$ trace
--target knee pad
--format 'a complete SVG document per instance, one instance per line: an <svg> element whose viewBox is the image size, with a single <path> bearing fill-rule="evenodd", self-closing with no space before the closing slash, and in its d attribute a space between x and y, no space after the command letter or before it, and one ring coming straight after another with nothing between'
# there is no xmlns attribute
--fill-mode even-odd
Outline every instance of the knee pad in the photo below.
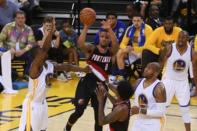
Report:
<svg viewBox="0 0 197 131"><path fill-rule="evenodd" d="M180 107L180 111L182 116L182 118L185 124L186 123L191 123L191 119L189 111L189 106L185 107Z"/></svg>

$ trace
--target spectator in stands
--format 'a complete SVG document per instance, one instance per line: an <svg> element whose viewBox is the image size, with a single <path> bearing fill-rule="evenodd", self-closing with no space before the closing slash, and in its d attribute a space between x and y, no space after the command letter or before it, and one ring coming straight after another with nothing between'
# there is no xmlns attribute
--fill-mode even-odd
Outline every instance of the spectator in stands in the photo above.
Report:
<svg viewBox="0 0 197 131"><path fill-rule="evenodd" d="M77 47L76 49L78 36L77 34L73 28L69 21L65 21L63 24L63 28L60 32L60 37L62 45L61 47L62 47L64 53L68 54L68 58L69 58L68 62L69 64L73 64L73 63L77 65L79 65L78 55L77 52Z"/></svg>
<svg viewBox="0 0 197 131"><path fill-rule="evenodd" d="M139 11L141 15L145 18L147 18L149 16L148 11L149 13L149 9L151 5L156 5L157 6L161 5L162 1L160 0L136 0L132 3L134 3L135 7L138 11L138 13Z"/></svg>
<svg viewBox="0 0 197 131"><path fill-rule="evenodd" d="M137 13L139 11L134 7L136 6L132 3L131 3L127 5L126 8L126 13L129 19L129 23L128 24L129 26L132 25L132 21L133 15Z"/></svg>
<svg viewBox="0 0 197 131"><path fill-rule="evenodd" d="M39 12L40 12L44 9L40 6L40 0L29 0L30 2L31 4L32 2L32 7L34 11Z"/></svg>
<svg viewBox="0 0 197 131"><path fill-rule="evenodd" d="M12 22L14 20L14 16L17 10L18 11L19 9L13 2L5 0L0 0L0 13L1 11L0 16L0 32L4 26L8 23Z"/></svg>
<svg viewBox="0 0 197 131"><path fill-rule="evenodd" d="M37 42L40 47L41 48L42 48L44 41L45 40L49 30L51 30L53 23L53 22L55 18L53 17L48 16L44 18L42 27L41 27L36 31L35 36ZM49 56L48 57L49 59L59 63L63 62L62 61L62 60L58 58L63 56L62 55L59 47L60 43L60 37L59 33L55 28L51 43L51 47L48 53Z"/></svg>
<svg viewBox="0 0 197 131"><path fill-rule="evenodd" d="M160 7L160 15L162 18L165 17L170 16L172 10L173 2L175 0L160 0L162 1Z"/></svg>
<svg viewBox="0 0 197 131"><path fill-rule="evenodd" d="M158 6L154 5L153 4L150 8L150 12L149 16L146 20L145 23L151 26L153 30L154 30L162 25L162 22L159 16L159 10Z"/></svg>
<svg viewBox="0 0 197 131"><path fill-rule="evenodd" d="M179 24L182 29L188 30L190 35L193 35L197 33L195 32L197 32L195 28L197 24L197 4L196 0L193 0L189 3L192 4L191 7L191 17L192 18L188 19L189 12L188 14L188 7L189 1L187 0L174 0L174 2L171 14L175 19L176 17L176 22ZM190 26L189 24L190 22Z"/></svg>
<svg viewBox="0 0 197 131"><path fill-rule="evenodd" d="M35 45L35 41L33 32L30 26L25 25L25 13L22 11L18 11L16 12L15 21L10 23L6 24L2 31L0 35L0 47L4 48L7 50L11 50L12 55L14 60L24 60L26 64L25 65L25 75L28 75L28 73L32 59L30 49Z"/></svg>
<svg viewBox="0 0 197 131"><path fill-rule="evenodd" d="M118 40L119 43L121 41L124 34L124 32L126 28L126 27L125 23L117 19L117 14L115 12L111 11L112 12L108 12L106 15L106 20L111 22L111 26ZM94 43L97 44L99 43L99 32L98 32L95 37L94 39Z"/></svg>
<svg viewBox="0 0 197 131"><path fill-rule="evenodd" d="M132 19L134 14L139 13L140 13L144 18L145 14L146 9L147 11L150 10L146 8L148 7L148 1L144 0L146 1L135 0L133 1L126 6L126 12L128 16L130 21L129 22L129 26L132 25ZM161 0L152 0L150 4L153 5L157 6L161 4Z"/></svg>
<svg viewBox="0 0 197 131"><path fill-rule="evenodd" d="M130 64L141 57L142 49L143 51L144 44L148 39L152 32L153 31L151 27L143 22L143 19L141 15L139 14L135 14L133 17L132 22L133 20L133 25L129 26L126 31L120 45L120 49L117 54L117 62L119 70L119 75L123 77L123 79L126 75L125 66L125 60L129 54L129 62Z"/></svg>
<svg viewBox="0 0 197 131"><path fill-rule="evenodd" d="M58 63L62 63L64 59L65 54L66 54L65 52L61 50L60 41L60 32L55 29L57 28L55 28L51 43L51 47L48 52L48 59L52 60ZM39 46L42 48L44 42L47 36L49 30L51 30L53 23L53 22L55 18L50 16L44 18L42 27L41 27L37 30L35 34L36 40ZM71 79L71 75L66 73L60 73L60 74L57 78L57 79L65 82L69 79ZM64 39L63 36L62 38Z"/></svg>
<svg viewBox="0 0 197 131"><path fill-rule="evenodd" d="M62 62L66 55L68 55L68 63L70 64L74 64L79 66L79 61L78 56L79 58L77 51L77 44L78 36L74 29L73 28L70 22L70 21L66 20L68 21L64 21L63 25L63 29L60 31L60 35L61 45L60 47L62 51L63 57ZM70 72L66 72L68 73L60 74L61 75L57 78L60 80L64 80L65 78L64 79L65 75L64 77L65 74L67 79L72 79L71 76ZM76 72L76 75L79 77L83 77L85 74L81 72Z"/></svg>
<svg viewBox="0 0 197 131"><path fill-rule="evenodd" d="M148 4L149 6L148 1L144 1L136 0L135 2L134 0L135 7L138 11L139 9L139 11L143 18L147 17L146 16L146 13L148 9Z"/></svg>
<svg viewBox="0 0 197 131"><path fill-rule="evenodd" d="M26 23L27 25L31 25L32 23L32 19L33 15L32 17L33 11L31 7L31 2L30 4L29 0L8 0L11 1L17 5L19 7L17 8L21 8L19 9L23 11L26 13Z"/></svg>
<svg viewBox="0 0 197 131"><path fill-rule="evenodd" d="M170 17L166 17L168 18L165 18L163 26L160 27L154 30L155 31L151 34L150 38L146 41L144 49L142 53L142 71L143 71L147 64L151 62L158 62L159 55L160 49L161 49L166 46L173 43L177 40L179 32L181 31L181 28L175 26L174 23L173 19Z"/></svg>
<svg viewBox="0 0 197 131"><path fill-rule="evenodd" d="M162 4L162 0L152 0L151 3L151 5L161 5Z"/></svg>

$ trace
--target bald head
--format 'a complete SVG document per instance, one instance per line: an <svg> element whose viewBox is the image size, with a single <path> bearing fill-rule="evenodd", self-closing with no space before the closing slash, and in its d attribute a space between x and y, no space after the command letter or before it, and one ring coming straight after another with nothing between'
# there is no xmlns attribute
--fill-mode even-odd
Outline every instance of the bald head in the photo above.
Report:
<svg viewBox="0 0 197 131"><path fill-rule="evenodd" d="M160 73L161 69L160 64L156 62L152 62L148 64L145 69L143 73L143 76L148 79L157 78L157 77Z"/></svg>
<svg viewBox="0 0 197 131"><path fill-rule="evenodd" d="M150 8L150 13L151 17L156 18L154 19L158 18L159 14L159 7L155 5L152 5Z"/></svg>
<svg viewBox="0 0 197 131"><path fill-rule="evenodd" d="M187 48L187 46L189 39L189 35L187 31L182 30L179 34L178 37L178 39L177 44L178 48Z"/></svg>
<svg viewBox="0 0 197 131"><path fill-rule="evenodd" d="M150 63L149 63L152 68L153 68L155 72L159 74L161 70L160 64L157 62L152 62Z"/></svg>

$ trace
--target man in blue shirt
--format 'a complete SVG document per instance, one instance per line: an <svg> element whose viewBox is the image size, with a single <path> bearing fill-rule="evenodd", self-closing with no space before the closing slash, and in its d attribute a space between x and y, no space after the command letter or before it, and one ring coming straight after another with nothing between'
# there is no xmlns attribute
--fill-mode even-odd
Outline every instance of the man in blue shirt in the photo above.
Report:
<svg viewBox="0 0 197 131"><path fill-rule="evenodd" d="M122 39L124 34L124 33L126 29L126 24L123 22L117 19L117 14L114 12L108 12L106 15L106 20L112 21L111 22L111 26L118 40L119 43ZM95 35L94 42L94 44L98 44L99 42L99 32ZM99 31L101 30L101 29L100 27Z"/></svg>
<svg viewBox="0 0 197 131"><path fill-rule="evenodd" d="M8 23L12 22L15 14L19 9L15 4L9 1L5 0L0 0L0 13L1 11L0 16L0 31L3 27L3 26L7 24Z"/></svg>

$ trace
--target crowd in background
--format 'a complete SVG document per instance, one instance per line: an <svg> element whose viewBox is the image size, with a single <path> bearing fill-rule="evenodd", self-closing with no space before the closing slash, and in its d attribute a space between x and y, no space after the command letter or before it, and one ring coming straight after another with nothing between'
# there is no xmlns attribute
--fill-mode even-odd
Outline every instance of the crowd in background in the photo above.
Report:
<svg viewBox="0 0 197 131"><path fill-rule="evenodd" d="M158 61L160 51L166 44L170 44L176 41L178 34L182 29L190 31L191 36L197 33L193 29L197 23L197 2L193 0L191 8L192 21L190 21L190 27L188 27L188 9L187 0L156 0L148 1L132 0L125 8L125 12L128 16L129 20L127 24L118 19L118 11L112 11L106 12L106 20L110 20L112 28L115 33L119 43L120 43L120 49L117 54L116 66L112 68L118 68L119 72L112 71L112 80L116 78L115 76L119 75L123 77L127 76L124 67L129 63L131 64L139 59L143 70L148 63L154 61ZM52 21L53 17L45 17L41 26L32 29L32 18L39 12L43 10L39 5L39 0L23 0L19 1L11 0L0 0L0 31L1 29L0 38L0 46L2 51L10 50L12 54L12 60L22 60L26 61L24 75L24 79L28 79L28 73L32 60L32 54L36 48L40 47L41 48L49 30L52 26ZM77 46L77 41L78 37L77 33L74 29L69 20L65 20L61 23L57 23L62 29L54 31L53 40L51 43L51 48L49 51L49 59L61 64L66 58L69 64L79 65L79 50ZM59 80L66 81L71 78L71 73L59 72L57 77ZM134 52L135 56L134 61L126 57L130 52ZM99 36L97 32L94 40L94 44L98 44ZM80 77L85 76L80 71L75 74ZM131 48L126 48L128 44ZM102 31L102 28L98 29Z"/></svg>

